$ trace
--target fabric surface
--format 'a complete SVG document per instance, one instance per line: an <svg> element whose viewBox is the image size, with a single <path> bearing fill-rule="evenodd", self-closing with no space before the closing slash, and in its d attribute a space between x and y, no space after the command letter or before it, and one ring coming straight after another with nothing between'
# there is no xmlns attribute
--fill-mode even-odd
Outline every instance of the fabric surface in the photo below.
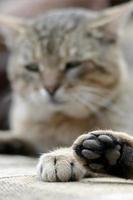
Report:
<svg viewBox="0 0 133 200"><path fill-rule="evenodd" d="M0 200L46 200L44 199L53 200L61 200L59 199L67 200L71 199L72 200L79 200L83 199L88 200L86 199L93 200L132 200L133 198L133 181L129 180L114 178L96 178L84 179L80 182L58 183L49 183L41 182L36 175L36 167L37 159L33 159L21 156L0 156Z"/></svg>

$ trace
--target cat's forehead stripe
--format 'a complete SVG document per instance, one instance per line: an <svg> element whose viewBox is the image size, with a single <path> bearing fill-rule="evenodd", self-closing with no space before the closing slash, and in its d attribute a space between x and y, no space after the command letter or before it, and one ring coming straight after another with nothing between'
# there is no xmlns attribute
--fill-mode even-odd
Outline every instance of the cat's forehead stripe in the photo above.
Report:
<svg viewBox="0 0 133 200"><path fill-rule="evenodd" d="M52 57L56 60L67 62L78 60L80 61L90 59L97 56L101 50L113 41L114 43L114 38L109 38L109 36L106 38L102 30L97 29L95 30L88 30L86 26L93 20L96 18L97 14L95 13L90 13L89 11L81 10L69 9L71 10L62 10L57 12L51 12L42 16L38 19L33 21L30 27L29 31L27 31L27 39L26 37L22 39L21 44L20 52L24 55L25 62L33 62L37 59L39 63L41 59L44 62L49 63ZM19 54L18 47L17 49Z"/></svg>
<svg viewBox="0 0 133 200"><path fill-rule="evenodd" d="M41 32L42 36L47 37L50 31L57 29L57 31L60 26L62 33L65 32L70 31L76 28L76 26L85 22L90 20L90 21L95 18L96 14L92 12L93 13L86 11L88 10L71 9L67 9L69 10L60 10L47 13L43 16L42 16L36 20L33 24L34 27L40 32Z"/></svg>

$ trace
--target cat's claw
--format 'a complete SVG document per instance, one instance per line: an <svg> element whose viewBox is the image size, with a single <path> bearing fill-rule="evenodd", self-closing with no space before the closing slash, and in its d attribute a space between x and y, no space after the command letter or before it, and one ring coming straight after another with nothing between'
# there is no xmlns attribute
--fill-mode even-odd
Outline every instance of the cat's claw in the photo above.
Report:
<svg viewBox="0 0 133 200"><path fill-rule="evenodd" d="M75 142L73 146L74 151L76 156L81 162L92 170L98 172L103 172L103 171L107 172L114 168L113 167L118 165L119 163L119 159L121 158L122 142L119 137L118 137L110 131L95 131L88 134L80 136Z"/></svg>

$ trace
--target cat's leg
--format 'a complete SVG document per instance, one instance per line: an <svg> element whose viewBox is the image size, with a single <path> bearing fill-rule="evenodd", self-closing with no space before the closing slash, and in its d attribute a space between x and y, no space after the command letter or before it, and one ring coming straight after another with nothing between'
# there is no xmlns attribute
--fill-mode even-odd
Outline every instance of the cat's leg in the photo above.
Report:
<svg viewBox="0 0 133 200"><path fill-rule="evenodd" d="M19 136L16 135L9 131L10 132L4 131L0 131L0 154L13 154L11 155L15 154L31 156L37 156L37 149L29 142L25 140Z"/></svg>
<svg viewBox="0 0 133 200"><path fill-rule="evenodd" d="M70 148L61 148L49 153L43 154L40 158L37 168L38 175L40 179L40 180L44 181L53 182L57 182L62 181L62 182L79 180L79 179L83 178L87 171L75 158L73 154L73 150Z"/></svg>
<svg viewBox="0 0 133 200"><path fill-rule="evenodd" d="M82 135L74 142L73 147L75 156L83 166L95 172L100 172L109 174L120 177L127 178L133 178L133 137L132 137L125 133L102 130L91 132L90 133L83 135Z"/></svg>

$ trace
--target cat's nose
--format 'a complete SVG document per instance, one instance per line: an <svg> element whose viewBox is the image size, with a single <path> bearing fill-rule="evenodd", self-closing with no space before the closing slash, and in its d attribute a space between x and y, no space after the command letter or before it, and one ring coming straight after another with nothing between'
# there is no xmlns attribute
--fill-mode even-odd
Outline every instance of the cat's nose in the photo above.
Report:
<svg viewBox="0 0 133 200"><path fill-rule="evenodd" d="M45 86L45 90L47 91L50 96L54 96L57 90L59 89L60 85L58 84L56 85L49 85Z"/></svg>
<svg viewBox="0 0 133 200"><path fill-rule="evenodd" d="M61 73L59 73L59 72L52 69L52 70L49 69L48 71L48 69L44 71L46 72L42 74L43 76L43 85L45 89L49 94L50 96L54 96L57 91L61 85L62 79Z"/></svg>

